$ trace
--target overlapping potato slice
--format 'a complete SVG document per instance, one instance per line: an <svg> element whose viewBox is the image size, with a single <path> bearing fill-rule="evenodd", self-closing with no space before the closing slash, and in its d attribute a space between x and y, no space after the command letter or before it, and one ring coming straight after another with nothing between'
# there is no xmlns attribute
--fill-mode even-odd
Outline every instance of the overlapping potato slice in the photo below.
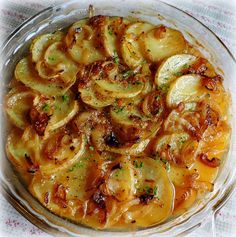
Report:
<svg viewBox="0 0 236 237"><path fill-rule="evenodd" d="M95 41L94 36L95 32L93 31L92 27L87 24L87 20L80 20L72 25L67 34L65 40L66 44L68 48L68 52L71 56L73 60L79 63L83 63L86 64L91 63L95 61L103 59L104 57L100 51L95 48L94 39Z"/></svg>
<svg viewBox="0 0 236 237"><path fill-rule="evenodd" d="M38 170L38 165L35 161L37 156L39 155L40 147L40 142L38 138L36 137L30 136L29 132L27 131L31 128L27 128L24 132L20 130L16 129L13 129L9 135L7 139L6 150L8 157L10 160L14 165L18 171L22 172L22 171L30 173L33 173Z"/></svg>
<svg viewBox="0 0 236 237"><path fill-rule="evenodd" d="M125 145L119 144L110 145L112 146L106 144L106 137L110 135L111 134L107 134L107 132L104 127L100 126L96 126L98 127L94 128L91 134L91 139L97 150L104 150L120 154L125 155L138 155L142 153L147 146L150 140L150 139L141 140L141 141L137 143Z"/></svg>
<svg viewBox="0 0 236 237"><path fill-rule="evenodd" d="M6 111L12 123L16 126L22 129L24 129L29 123L28 118L29 112L32 106L34 97L36 96L36 93L35 93L27 88L22 86L23 87L14 88L7 94L6 101Z"/></svg>
<svg viewBox="0 0 236 237"><path fill-rule="evenodd" d="M126 83L118 82L113 82L106 80L96 80L96 84L100 87L101 87L103 91L100 92L107 94L105 95L117 98L130 98L135 96L139 94L142 90L143 86L143 82Z"/></svg>
<svg viewBox="0 0 236 237"><path fill-rule="evenodd" d="M181 76L181 75L183 71L184 70L188 69L191 64L195 62L197 58L195 56L188 54L179 54L170 57L163 61L160 66L159 66L155 76L155 81L156 85L161 86L168 84L169 84L178 77Z"/></svg>
<svg viewBox="0 0 236 237"><path fill-rule="evenodd" d="M168 218L171 213L173 209L174 188L168 177L167 173L165 169L161 164L156 161L148 157L144 158L134 159L134 165L136 177L136 185L135 183L136 191L136 195L139 196L140 204L132 206L124 215L125 218L128 223L135 221L135 226L142 227L155 225Z"/></svg>
<svg viewBox="0 0 236 237"><path fill-rule="evenodd" d="M66 131L60 130L53 133L48 139L43 142L43 147L41 152L41 156L39 160L37 160L40 166L40 171L45 174L51 174L55 172L58 172L65 169L71 165L84 153L85 147L85 143L86 143L84 134L78 135L74 133L69 133Z"/></svg>
<svg viewBox="0 0 236 237"><path fill-rule="evenodd" d="M166 100L169 107L173 107L178 105L181 102L194 102L199 101L202 96L204 95L204 91L202 87L201 86L201 77L197 75L193 74L189 74L180 77L175 81L171 84L170 88L168 91Z"/></svg>
<svg viewBox="0 0 236 237"><path fill-rule="evenodd" d="M17 65L15 71L15 78L27 86L39 92L44 95L60 95L65 93L68 89L74 82L74 80L69 86L68 84L65 88L62 83L50 82L43 79L39 77L33 66L29 58L30 57L26 57L21 60Z"/></svg>
<svg viewBox="0 0 236 237"><path fill-rule="evenodd" d="M107 195L109 195L113 196L120 201L125 201L130 200L135 197L134 196L134 190L135 192L134 185L134 174L132 165L130 161L129 157L120 157L115 163L111 164L111 170L107 179L105 182L106 189L107 191Z"/></svg>
<svg viewBox="0 0 236 237"><path fill-rule="evenodd" d="M154 26L148 23L142 22L135 22L137 23L130 24L125 31L121 45L121 51L124 62L131 68L134 68L138 66L145 60L142 53L142 50L139 44L139 38L142 38L145 34L148 31L153 28L154 28Z"/></svg>
<svg viewBox="0 0 236 237"><path fill-rule="evenodd" d="M79 88L79 92L81 93L81 98L83 102L95 108L100 108L105 107L111 105L114 101L115 99L106 95L102 94L99 86L93 83L91 86L84 88Z"/></svg>
<svg viewBox="0 0 236 237"><path fill-rule="evenodd" d="M141 42L142 47L146 58L152 62L158 62L164 59L173 55L183 53L183 52L186 48L186 42L181 32L178 31L167 27L161 26L160 26L153 29L152 29L145 34L143 36Z"/></svg>
<svg viewBox="0 0 236 237"><path fill-rule="evenodd" d="M32 127L27 127L24 132L19 133L17 130L13 130L13 133L9 136L7 146L7 150L12 162L13 163L21 168L27 169L27 171L33 173L39 170L45 174L52 174L56 172L60 171L66 168L72 164L84 153L85 145L85 135L69 134L63 130L59 130L51 134L48 139L44 140L36 133Z"/></svg>
<svg viewBox="0 0 236 237"><path fill-rule="evenodd" d="M69 122L75 115L79 110L79 106L77 101L75 99L73 94L69 89L66 93L60 96L56 96L55 101L53 106L54 108L53 114L51 115L45 132L45 136L52 131L63 126Z"/></svg>
<svg viewBox="0 0 236 237"><path fill-rule="evenodd" d="M104 19L104 24L101 25L101 39L105 53L106 55L114 58L116 55L116 53L119 53L119 41L121 37L121 35L125 29L126 25L130 22L126 19L121 18L123 17L106 17L105 21Z"/></svg>
<svg viewBox="0 0 236 237"><path fill-rule="evenodd" d="M141 123L149 120L150 119L144 116L143 115L140 110L139 107L142 101L142 98L136 97L121 102L123 103L119 106L117 105L119 104L115 104L110 108L110 112L111 118L113 121L114 122L120 124L124 126L140 126L140 121ZM135 119L135 123L134 122Z"/></svg>
<svg viewBox="0 0 236 237"><path fill-rule="evenodd" d="M79 161L69 166L62 172L58 172L52 176L45 176L39 173L35 175L33 179L29 188L32 194L45 206L55 213L61 216L66 217L70 216L71 219L75 221L81 221L81 219L85 218L86 213L86 209L83 208L83 204L89 198L87 190L92 187L88 185L88 179L92 181L90 175L92 174L91 169L95 172L98 168L96 162L93 162L96 158L97 155L93 153L89 150L85 150L87 151L80 157ZM93 185L91 182L89 185Z"/></svg>
<svg viewBox="0 0 236 237"><path fill-rule="evenodd" d="M78 65L72 60L70 58L64 48L65 48L64 44L61 42L56 42L52 44L46 49L42 63L40 60L36 65L36 69L38 70L40 76L41 76L46 79L50 80L54 79L56 82L61 80L65 85L71 84L75 82L76 78L76 75L78 71Z"/></svg>
<svg viewBox="0 0 236 237"><path fill-rule="evenodd" d="M199 145L197 141L190 139L190 135L187 133L184 132L180 133L176 133L169 135L164 135L158 138L153 146L154 151L160 159L162 159L165 161L171 162L172 164L185 165L190 165L194 163L196 158L199 147Z"/></svg>
<svg viewBox="0 0 236 237"><path fill-rule="evenodd" d="M59 42L63 39L64 35L61 31L58 31L54 33L44 34L39 36L35 38L31 44L30 49L32 60L35 63L41 60L42 60L45 51L49 45L55 42Z"/></svg>

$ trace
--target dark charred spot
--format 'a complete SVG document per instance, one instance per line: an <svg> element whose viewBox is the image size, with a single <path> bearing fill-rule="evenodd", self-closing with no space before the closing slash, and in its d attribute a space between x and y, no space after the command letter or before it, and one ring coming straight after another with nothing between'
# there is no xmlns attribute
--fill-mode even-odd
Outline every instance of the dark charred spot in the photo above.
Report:
<svg viewBox="0 0 236 237"><path fill-rule="evenodd" d="M44 203L47 204L48 204L49 200L49 192L46 192L44 196Z"/></svg>
<svg viewBox="0 0 236 237"><path fill-rule="evenodd" d="M74 146L70 146L70 150L73 151L75 150L75 147Z"/></svg>
<svg viewBox="0 0 236 237"><path fill-rule="evenodd" d="M37 164L33 164L35 165L31 165L28 169L27 172L29 173L33 173L32 174L39 170L39 165Z"/></svg>
<svg viewBox="0 0 236 237"><path fill-rule="evenodd" d="M119 147L120 143L118 140L118 139L114 133L112 131L110 135L109 133L109 135L105 137L105 143L110 146L113 147Z"/></svg>
<svg viewBox="0 0 236 237"><path fill-rule="evenodd" d="M96 191L93 195L92 200L93 198L93 200L101 209L105 209L106 208L105 197L100 191Z"/></svg>
<svg viewBox="0 0 236 237"><path fill-rule="evenodd" d="M143 194L138 198L140 199L140 203L145 204L147 205L152 199L153 201L154 195L152 194Z"/></svg>
<svg viewBox="0 0 236 237"><path fill-rule="evenodd" d="M33 165L33 163L30 156L26 154L25 153L25 158L27 162L29 165Z"/></svg>
<svg viewBox="0 0 236 237"><path fill-rule="evenodd" d="M81 98L81 93L79 92L77 92L75 96L75 99L78 100Z"/></svg>
<svg viewBox="0 0 236 237"><path fill-rule="evenodd" d="M122 169L121 164L119 163L115 165L111 168L111 172L113 170L119 169Z"/></svg>

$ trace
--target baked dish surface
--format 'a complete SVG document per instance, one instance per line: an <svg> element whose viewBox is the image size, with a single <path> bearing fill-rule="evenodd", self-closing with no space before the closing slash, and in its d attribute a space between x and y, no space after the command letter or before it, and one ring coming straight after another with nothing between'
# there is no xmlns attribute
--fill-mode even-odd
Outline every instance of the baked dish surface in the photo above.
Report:
<svg viewBox="0 0 236 237"><path fill-rule="evenodd" d="M184 213L206 194L214 189L214 181L228 149L230 136L229 115L229 95L223 86L223 77L217 73L213 65L195 48L186 40L180 31L161 25L156 25L133 18L111 17L98 15L76 22L67 29L37 36L31 43L27 56L18 62L5 99L5 109L9 123L8 136L6 144L7 155L17 173L30 192L42 205L55 214L71 221L97 229L133 229L149 227L160 223Z"/></svg>

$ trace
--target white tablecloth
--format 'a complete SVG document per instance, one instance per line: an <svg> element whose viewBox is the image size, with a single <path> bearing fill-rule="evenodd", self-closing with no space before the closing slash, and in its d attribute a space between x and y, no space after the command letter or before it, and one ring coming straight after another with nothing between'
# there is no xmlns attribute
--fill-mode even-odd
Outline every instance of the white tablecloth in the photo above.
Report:
<svg viewBox="0 0 236 237"><path fill-rule="evenodd" d="M233 53L236 58L236 42L235 38L236 26L236 12L235 1L231 0L218 1L190 0L165 0L165 1L186 11L197 18L215 32L220 37ZM14 29L26 19L46 7L57 2L55 1L46 0L36 1L28 1L7 0L1 1L0 18L0 35L4 38ZM42 231L33 225L23 217L5 200L0 193L0 205L1 209L0 214L0 237L23 237L32 236L47 237L52 236ZM216 237L236 237L236 194L234 194L224 207L219 212L216 217ZM206 226L199 229L190 234L188 237L211 236L210 224L206 224Z"/></svg>

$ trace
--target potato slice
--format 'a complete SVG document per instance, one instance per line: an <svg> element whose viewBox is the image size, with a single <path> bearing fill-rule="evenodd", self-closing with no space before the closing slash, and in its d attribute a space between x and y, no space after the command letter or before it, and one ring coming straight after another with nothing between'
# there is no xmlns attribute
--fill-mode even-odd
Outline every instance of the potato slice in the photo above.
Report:
<svg viewBox="0 0 236 237"><path fill-rule="evenodd" d="M58 172L50 176L37 173L34 177L29 187L30 191L40 202L40 203L48 208L53 212L60 216L66 217L70 216L73 220L77 222L83 219L85 214L83 207L84 202L86 203L88 196L86 190L92 187L87 183L90 178L90 170L96 171L97 167L96 163L87 158L93 156L95 160L96 155L90 152L91 151L86 151L81 157L78 162L71 165L66 169L62 172ZM59 195L58 191L61 191L61 195Z"/></svg>
<svg viewBox="0 0 236 237"><path fill-rule="evenodd" d="M60 95L64 94L67 90L74 82L74 81L69 84L65 88L63 84L57 83L51 83L39 77L35 70L34 69L33 65L30 60L29 57L26 57L21 60L17 65L15 71L15 77L16 79L32 89L33 89L37 91L44 95Z"/></svg>
<svg viewBox="0 0 236 237"><path fill-rule="evenodd" d="M50 44L61 41L63 39L64 35L62 32L59 31L52 34L44 34L36 37L31 44L30 49L32 60L35 63L42 59L45 52L45 51Z"/></svg>
<svg viewBox="0 0 236 237"><path fill-rule="evenodd" d="M195 56L188 54L177 54L179 55L175 55L168 58L162 62L157 71L155 77L155 81L156 85L161 86L170 84L170 83L178 77L181 76L182 71L187 68L196 61L197 58Z"/></svg>
<svg viewBox="0 0 236 237"><path fill-rule="evenodd" d="M111 105L114 101L115 99L111 97L109 97L100 93L101 91L99 86L95 84L92 85L86 88L79 88L79 92L81 93L81 98L83 102L89 105L94 108L100 108L105 107Z"/></svg>
<svg viewBox="0 0 236 237"><path fill-rule="evenodd" d="M104 93L105 90L106 95L109 96L117 98L130 98L135 96L139 94L142 90L144 84L142 82L129 84L128 85L121 82L113 82L106 80L96 80L97 85L102 88L101 93Z"/></svg>
<svg viewBox="0 0 236 237"><path fill-rule="evenodd" d="M121 53L124 61L130 68L134 68L138 66L145 60L143 56L142 51L139 44L139 37L143 37L144 34L148 31L154 27L154 26L148 23L142 22L137 22L128 26L124 33L123 38L121 45Z"/></svg>
<svg viewBox="0 0 236 237"><path fill-rule="evenodd" d="M29 126L29 122L27 117L32 106L34 97L37 95L32 91L24 87L19 87L14 90L12 90L7 94L6 101L6 111L12 123L19 128L24 129L28 124Z"/></svg>
<svg viewBox="0 0 236 237"><path fill-rule="evenodd" d="M95 30L94 32L92 28L92 27L88 25L86 20L82 20L73 24L71 28L69 30L67 35L65 39L66 44L68 48L68 52L72 58L75 62L87 64L99 60L104 59L104 57L100 51L95 48L94 39Z"/></svg>
<svg viewBox="0 0 236 237"><path fill-rule="evenodd" d="M141 44L144 51L145 57L152 62L158 62L164 59L173 55L183 53L183 52L186 48L186 42L181 32L178 31L167 27L161 26L159 26L147 32L142 38Z"/></svg>
<svg viewBox="0 0 236 237"><path fill-rule="evenodd" d="M140 123L134 122L134 121L131 116L138 118L139 118L141 123L149 120L149 118L145 117L141 112L139 108L140 103L141 105L142 98L138 98L136 95L136 97L129 99L123 102L121 106L115 105L114 105L110 108L110 112L111 118L113 121L114 122L122 125L123 126L140 126Z"/></svg>
<svg viewBox="0 0 236 237"><path fill-rule="evenodd" d="M147 146L150 140L151 139L146 139L141 141L137 143L132 144L128 146L122 145L124 146L116 147L107 145L105 141L106 133L105 129L101 126L97 126L96 128L92 130L91 137L91 139L97 150L104 150L112 152L119 154L126 155L137 155L143 152L144 150Z"/></svg>
<svg viewBox="0 0 236 237"><path fill-rule="evenodd" d="M198 75L192 74L188 74L190 75L185 75L180 77L174 82L171 85L169 90L167 94L167 99L166 99L168 107L173 107L177 106L180 102L194 102L199 101L200 98L204 95L203 90L201 86L201 77Z"/></svg>
<svg viewBox="0 0 236 237"><path fill-rule="evenodd" d="M101 39L105 52L106 55L111 57L115 57L116 52L120 53L119 52L119 40L125 28L129 22L128 20L124 19L121 17L107 17L105 20L104 24L101 25L101 35L102 39Z"/></svg>
<svg viewBox="0 0 236 237"><path fill-rule="evenodd" d="M180 149L183 144L191 137L188 134L183 132L184 133L177 133L170 135L164 135L157 139L157 140L154 146L155 147L155 151L161 151L166 145L170 145L172 149Z"/></svg>
<svg viewBox="0 0 236 237"><path fill-rule="evenodd" d="M196 158L199 147L199 145L197 141L192 140L189 134L184 132L180 133L176 133L169 135L164 135L158 138L155 142L153 147L154 151L157 155L157 157L161 159L162 160L171 162L171 164L186 165L190 166L194 163Z"/></svg>
<svg viewBox="0 0 236 237"><path fill-rule="evenodd" d="M63 48L64 46L62 42L57 42L50 45L45 52L44 57L44 61L47 66L52 69L55 73L59 74L60 79L66 84L70 84L71 82L75 82L76 78L76 75L78 71L78 65L72 61L68 55Z"/></svg>
<svg viewBox="0 0 236 237"><path fill-rule="evenodd" d="M35 160L38 153L39 155L40 145L39 139L34 139L35 137L30 136L31 140L26 141L24 138L29 128L27 128L25 133L22 131L17 129L13 129L9 135L7 139L6 148L7 155L9 159L14 165L17 169L19 171L24 171L30 173L34 173L38 168L38 164L35 163Z"/></svg>
<svg viewBox="0 0 236 237"><path fill-rule="evenodd" d="M134 174L132 165L129 159L129 157L122 157L117 161L116 161L114 165L112 163L112 169L107 180L105 181L108 192L109 195L113 196L120 201L124 201L131 200L133 197L135 189L134 188ZM117 167L116 166L118 167L114 169L113 167Z"/></svg>
<svg viewBox="0 0 236 237"><path fill-rule="evenodd" d="M174 201L174 188L168 177L167 173L165 169L161 164L156 161L148 157L146 158L133 159L134 163L136 182L135 186L136 188L136 194L140 199L140 204L132 206L123 216L125 217L126 221L130 223L135 220L135 226L140 227L145 227L154 225L159 223L163 221L168 218L171 214L173 209Z"/></svg>
<svg viewBox="0 0 236 237"><path fill-rule="evenodd" d="M43 146L44 146L41 152L41 156L38 162L40 167L40 171L45 174L52 174L63 170L67 168L77 161L84 152L85 150L85 145L86 143L84 134L79 135L75 134L68 134L60 130L55 132L44 142ZM70 148L73 147L73 149Z"/></svg>
<svg viewBox="0 0 236 237"><path fill-rule="evenodd" d="M52 116L51 115L47 126L47 127L45 131L45 137L47 137L50 133L52 131L57 129L58 128L63 126L71 120L76 114L79 110L79 105L77 101L75 99L73 94L70 90L65 93L65 94L60 96L56 96L56 97L54 105L54 110Z"/></svg>

